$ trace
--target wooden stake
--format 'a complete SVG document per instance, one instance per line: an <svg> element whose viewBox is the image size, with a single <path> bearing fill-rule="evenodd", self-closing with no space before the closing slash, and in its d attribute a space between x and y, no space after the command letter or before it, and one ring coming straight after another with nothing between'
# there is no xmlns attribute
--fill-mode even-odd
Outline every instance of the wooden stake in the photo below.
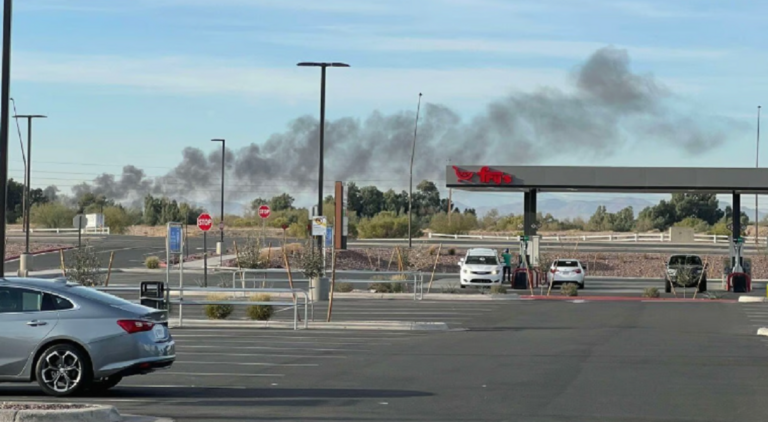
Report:
<svg viewBox="0 0 768 422"><path fill-rule="evenodd" d="M239 257L239 253L236 241L233 241L233 244L234 250L236 254L236 264L238 268L238 270L240 270L242 269Z"/></svg>
<svg viewBox="0 0 768 422"><path fill-rule="evenodd" d="M387 268L387 271L389 271L391 266L391 264L394 259L395 253L395 249L393 249L389 261Z"/></svg>
<svg viewBox="0 0 768 422"><path fill-rule="evenodd" d="M332 275L330 289L329 304L327 318L327 322L331 322L332 312L333 301L335 286L335 270L336 254L336 250L334 247L332 250Z"/></svg>
<svg viewBox="0 0 768 422"><path fill-rule="evenodd" d="M364 249L365 252L369 262L372 271L375 271L375 268L373 264L372 260L368 251L368 249Z"/></svg>
<svg viewBox="0 0 768 422"><path fill-rule="evenodd" d="M63 277L66 277L66 270L64 254L64 250L62 249L60 249L60 262L62 274Z"/></svg>
<svg viewBox="0 0 768 422"><path fill-rule="evenodd" d="M113 250L110 254L110 257L108 267L108 273L105 282L105 286L108 288L111 275L111 271L112 269L115 253Z"/></svg>
<svg viewBox="0 0 768 422"><path fill-rule="evenodd" d="M696 289L693 296L693 299L695 299L700 287L701 282L703 278L703 277L706 273L708 265L708 256L705 260L704 266L702 272L699 277L697 284Z"/></svg>
<svg viewBox="0 0 768 422"><path fill-rule="evenodd" d="M399 247L396 247L397 254L398 258L398 271L401 272L403 271L403 264L402 255Z"/></svg>
<svg viewBox="0 0 768 422"><path fill-rule="evenodd" d="M433 266L433 268L430 279L427 292L428 293L430 292L434 277L436 269L436 267L439 261L441 249L442 247L442 243L440 243L437 252L435 262Z"/></svg>

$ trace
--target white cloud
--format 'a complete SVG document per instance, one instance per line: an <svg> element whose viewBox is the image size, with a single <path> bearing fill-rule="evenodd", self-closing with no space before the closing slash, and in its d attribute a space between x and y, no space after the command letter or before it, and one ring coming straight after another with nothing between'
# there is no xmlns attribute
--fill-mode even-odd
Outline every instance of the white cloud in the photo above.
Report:
<svg viewBox="0 0 768 422"><path fill-rule="evenodd" d="M289 63L284 68L264 67L249 63L202 57L133 58L113 56L86 56L16 53L14 57L13 76L15 81L64 84L112 88L119 87L136 89L136 93L146 92L185 95L234 95L254 99L268 99L288 102L317 99L320 69L298 68ZM437 69L365 68L353 67L348 69L333 69L328 72L328 85L333 91L334 101L365 102L402 101L417 92L424 92L432 102L448 102L499 97L512 90L529 90L539 86L565 87L567 73L559 69L540 68L469 68Z"/></svg>

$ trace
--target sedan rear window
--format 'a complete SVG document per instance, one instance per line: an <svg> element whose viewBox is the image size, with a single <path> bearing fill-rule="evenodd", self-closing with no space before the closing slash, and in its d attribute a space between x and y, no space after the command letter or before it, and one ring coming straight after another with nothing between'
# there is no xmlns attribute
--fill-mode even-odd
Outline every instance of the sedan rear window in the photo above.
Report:
<svg viewBox="0 0 768 422"><path fill-rule="evenodd" d="M687 265L703 265L700 257L695 255L691 255L687 256L683 255L676 256L671 256L669 263L670 266Z"/></svg>
<svg viewBox="0 0 768 422"><path fill-rule="evenodd" d="M577 267L579 266L579 262L575 260L569 260L571 261L563 260L558 260L560 261L556 261L555 266L558 267Z"/></svg>
<svg viewBox="0 0 768 422"><path fill-rule="evenodd" d="M115 306L119 306L134 305L131 302L110 294L96 290L92 288L80 286L72 287L68 291L68 292L81 297L92 300Z"/></svg>
<svg viewBox="0 0 768 422"><path fill-rule="evenodd" d="M470 256L466 257L465 264L476 265L497 265L498 262L495 256L482 256L476 255L474 256Z"/></svg>

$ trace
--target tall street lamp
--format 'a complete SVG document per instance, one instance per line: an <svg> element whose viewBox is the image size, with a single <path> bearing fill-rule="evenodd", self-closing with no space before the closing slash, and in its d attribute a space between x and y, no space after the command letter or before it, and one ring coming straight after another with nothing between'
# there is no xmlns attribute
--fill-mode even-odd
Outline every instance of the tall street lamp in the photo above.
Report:
<svg viewBox="0 0 768 422"><path fill-rule="evenodd" d="M0 187L2 202L0 205L0 234L5 238L6 228L6 221L8 174L8 148L9 134L8 130L9 124L10 83L11 45L12 0L4 0L2 38L2 56L0 90ZM5 241L0 241L0 257L5 257L6 248ZM4 258L0 260L0 278L5 276Z"/></svg>
<svg viewBox="0 0 768 422"><path fill-rule="evenodd" d="M212 139L211 142L221 142L222 148L221 178L221 205L220 236L220 241L217 247L217 252L220 257L220 266L224 265L223 264L224 244L224 194L225 172L225 146L226 142L225 139Z"/></svg>
<svg viewBox="0 0 768 422"><path fill-rule="evenodd" d="M761 107L762 106L758 105L757 110L757 128L756 151L756 168L760 167L759 166L759 153L760 131L760 117ZM755 224L756 228L755 233L755 243L758 244L759 242L759 224L758 201L758 194L755 194Z"/></svg>
<svg viewBox="0 0 768 422"><path fill-rule="evenodd" d="M417 137L417 132L420 109L420 105L422 94L423 93L419 93L414 131L411 160L410 161L410 170L409 193L408 221L408 240L409 250L412 246L412 207L413 191L413 166L415 154L415 149Z"/></svg>
<svg viewBox="0 0 768 422"><path fill-rule="evenodd" d="M31 257L29 248L30 228L30 210L32 206L32 202L30 193L31 179L31 166L32 124L32 120L38 118L48 118L44 115L15 115L14 118L26 118L28 127L27 148L27 162L25 176L25 181L24 202L26 203L25 214L23 218L24 222L25 240L25 253L21 254L20 259L19 276L27 276L28 272L31 268Z"/></svg>
<svg viewBox="0 0 768 422"><path fill-rule="evenodd" d="M351 67L347 64L338 62L301 62L296 66L305 67L321 67L321 90L320 107L319 140L319 168L318 195L317 216L323 215L323 182L324 160L324 140L325 118L325 102L326 80L326 67ZM322 237L319 237L317 242L319 250L322 250ZM342 226L337 221L337 226Z"/></svg>

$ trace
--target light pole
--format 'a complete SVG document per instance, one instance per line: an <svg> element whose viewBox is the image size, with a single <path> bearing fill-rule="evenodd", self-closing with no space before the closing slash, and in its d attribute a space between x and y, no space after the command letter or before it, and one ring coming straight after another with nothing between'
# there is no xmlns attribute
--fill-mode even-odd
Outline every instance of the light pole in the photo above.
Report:
<svg viewBox="0 0 768 422"><path fill-rule="evenodd" d="M30 212L32 205L30 192L31 180L31 166L32 124L32 120L38 118L48 118L44 115L15 115L14 118L26 118L28 127L27 150L27 161L25 179L24 201L26 205L24 212L23 223L25 234L25 253L20 256L19 276L26 277L28 272L31 268L31 258L29 249L30 225Z"/></svg>
<svg viewBox="0 0 768 422"><path fill-rule="evenodd" d="M414 131L414 134L412 148L412 153L410 163L409 197L408 220L408 240L409 250L412 246L412 220L413 178L413 166L415 154L415 149L417 137L417 132L420 109L420 105L422 94L423 93L419 93Z"/></svg>
<svg viewBox="0 0 768 422"><path fill-rule="evenodd" d="M220 266L224 265L223 264L224 244L224 194L225 172L225 146L226 142L225 139L212 139L211 142L221 142L222 148L221 180L221 209L220 232L220 241L217 247L217 252L220 257Z"/></svg>
<svg viewBox="0 0 768 422"><path fill-rule="evenodd" d="M321 67L321 87L320 110L319 135L319 169L318 192L318 199L317 212L318 216L323 216L323 183L324 161L324 140L325 118L325 102L326 80L326 67L351 67L347 64L338 62L300 62L296 66L305 67ZM318 237L317 243L320 251L322 251L322 237Z"/></svg>
<svg viewBox="0 0 768 422"><path fill-rule="evenodd" d="M756 168L760 167L759 166L759 153L760 131L760 117L761 107L762 106L758 105L757 110L757 128L756 151ZM758 201L758 194L755 194L755 224L756 228L755 233L755 243L759 245L759 224Z"/></svg>
<svg viewBox="0 0 768 422"><path fill-rule="evenodd" d="M0 133L0 192L2 192L2 204L0 204L0 233L3 237L0 241L0 257L5 257L6 215L7 204L8 170L9 111L10 95L11 34L12 14L12 0L4 0L3 18L2 57L0 89ZM4 259L0 259L0 277L5 277Z"/></svg>

